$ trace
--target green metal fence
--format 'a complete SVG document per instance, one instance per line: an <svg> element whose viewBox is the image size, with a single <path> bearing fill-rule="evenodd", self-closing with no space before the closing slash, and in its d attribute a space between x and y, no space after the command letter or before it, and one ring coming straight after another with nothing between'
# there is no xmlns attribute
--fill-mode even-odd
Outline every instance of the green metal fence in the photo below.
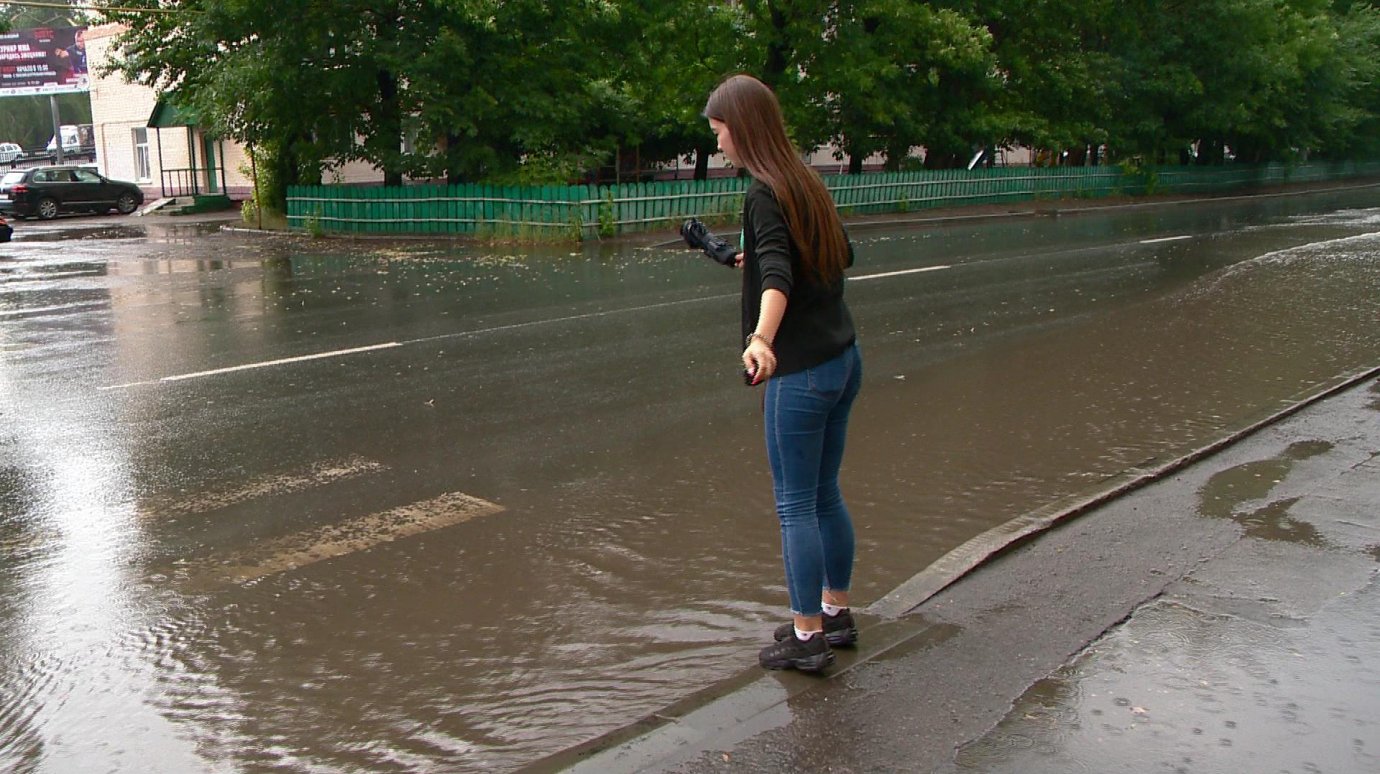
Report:
<svg viewBox="0 0 1380 774"><path fill-rule="evenodd" d="M730 220L740 215L747 179L722 178L703 181L670 181L607 186L570 186L410 185L398 187L336 185L290 187L288 194L288 219L290 228L328 233L474 235L540 240L578 239L676 227L685 217ZM904 212L946 206L1163 193L1221 193L1283 183L1310 182L1380 175L1380 162L1352 163L1201 167L1162 167L1137 170L1109 167L1004 168L824 176L839 208L846 215Z"/></svg>

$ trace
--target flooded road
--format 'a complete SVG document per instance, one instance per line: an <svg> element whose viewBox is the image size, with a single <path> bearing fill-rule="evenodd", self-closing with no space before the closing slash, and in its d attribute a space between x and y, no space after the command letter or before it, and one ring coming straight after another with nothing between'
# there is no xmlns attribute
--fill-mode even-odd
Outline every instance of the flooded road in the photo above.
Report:
<svg viewBox="0 0 1380 774"><path fill-rule="evenodd" d="M744 667L786 609L756 393L737 380L737 274L682 250L624 245L519 250L423 242L340 242L174 231L138 234L112 218L71 239L21 230L0 251L0 770L335 771L508 770L632 721ZM865 605L972 535L1127 470L1171 458L1271 413L1322 382L1380 361L1380 195L1366 189L935 225L853 225L858 260L848 292L859 325L868 379L854 416L843 480L858 526L857 600Z"/></svg>

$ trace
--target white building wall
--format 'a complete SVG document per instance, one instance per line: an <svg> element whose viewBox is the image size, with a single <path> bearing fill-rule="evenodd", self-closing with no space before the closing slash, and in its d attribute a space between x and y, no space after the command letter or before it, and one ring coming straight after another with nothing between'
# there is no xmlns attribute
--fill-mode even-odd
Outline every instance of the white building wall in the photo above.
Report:
<svg viewBox="0 0 1380 774"><path fill-rule="evenodd" d="M203 131L186 127L146 128L159 99L154 89L142 85L127 83L121 74L99 75L103 65L108 61L115 38L121 30L120 25L91 26L87 31L86 40L93 77L90 94L98 167L108 177L137 182L151 200L160 196L163 188L163 170L186 170L194 167L205 168ZM247 152L235 142L217 142L217 167L223 166L226 191L233 199L247 198L252 194L253 184ZM150 172L148 176L139 176L136 160L136 131L139 127L146 130ZM216 172L216 188L220 187L221 175ZM201 186L206 189L203 172Z"/></svg>
<svg viewBox="0 0 1380 774"><path fill-rule="evenodd" d="M117 75L100 76L98 65L106 61L110 45L119 28L114 25L104 25L89 28L86 34L86 44L92 77L90 96L98 166L101 172L109 177L136 182L148 193L153 180L138 178L135 173L132 129L146 124L156 102L155 93L145 87L127 84Z"/></svg>
<svg viewBox="0 0 1380 774"><path fill-rule="evenodd" d="M120 74L101 75L100 71L109 57L111 47L121 28L117 25L102 25L89 28L86 37L92 79L90 96L98 167L107 177L139 183L149 198L157 198L162 192L163 170L182 169L205 165L200 152L201 133L184 127L158 129L146 128L158 100L155 91L143 85L127 83ZM140 176L136 163L136 131L139 127L145 129L149 156L149 175ZM227 170L227 187L251 185L247 179L232 180L232 167Z"/></svg>

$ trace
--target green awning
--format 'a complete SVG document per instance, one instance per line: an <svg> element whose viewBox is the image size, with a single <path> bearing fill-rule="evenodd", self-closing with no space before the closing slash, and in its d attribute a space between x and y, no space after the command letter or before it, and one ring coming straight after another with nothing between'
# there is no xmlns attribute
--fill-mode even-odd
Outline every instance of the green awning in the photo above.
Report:
<svg viewBox="0 0 1380 774"><path fill-rule="evenodd" d="M165 128L185 126L196 126L198 122L195 116L191 112L180 107L176 103L174 95L166 95L159 98L147 123L147 128Z"/></svg>

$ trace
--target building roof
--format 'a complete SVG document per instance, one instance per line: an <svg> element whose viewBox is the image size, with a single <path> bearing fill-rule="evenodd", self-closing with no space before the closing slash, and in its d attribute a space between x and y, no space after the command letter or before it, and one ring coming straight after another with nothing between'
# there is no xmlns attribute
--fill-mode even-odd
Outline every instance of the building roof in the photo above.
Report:
<svg viewBox="0 0 1380 774"><path fill-rule="evenodd" d="M167 94L160 96L147 122L147 128L166 128L184 126L196 126L198 122L195 115L190 111L180 107L176 102L175 94Z"/></svg>

